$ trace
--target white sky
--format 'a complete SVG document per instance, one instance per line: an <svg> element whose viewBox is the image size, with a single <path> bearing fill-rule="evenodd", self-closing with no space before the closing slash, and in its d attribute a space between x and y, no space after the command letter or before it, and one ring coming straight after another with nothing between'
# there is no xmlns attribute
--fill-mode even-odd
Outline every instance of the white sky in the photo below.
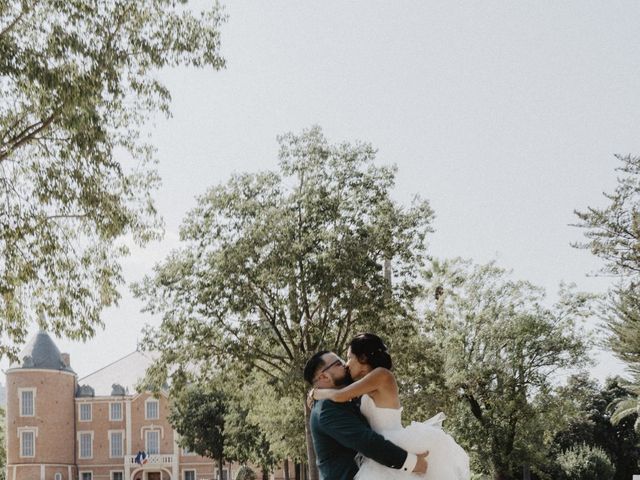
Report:
<svg viewBox="0 0 640 480"><path fill-rule="evenodd" d="M156 199L168 226L165 241L138 252L124 264L128 282L138 280L175 245L179 222L207 187L227 180L232 173L276 168L277 135L319 124L331 142L362 139L379 148L378 163L398 165L396 199L407 203L415 193L429 200L436 212L435 233L430 237L431 253L441 257L464 256L481 263L495 259L502 266L513 269L515 277L527 279L548 289L552 299L560 281L575 282L580 288L602 293L612 279L586 277L600 265L588 252L571 248L570 242L582 239L580 231L567 225L575 221L573 209L605 204L600 192L613 190L617 163L612 154L640 154L640 96L637 91L640 74L640 3L633 1L538 1L534 2L480 1L228 1L229 22L223 28L223 53L229 64L222 72L181 70L160 73L173 93L173 119L160 119L149 129L157 149L164 184ZM125 290L120 308L105 312L106 329L84 345L58 339L58 347L71 353L72 365L81 377L134 350L143 324L158 321L140 313L141 304ZM623 369L609 354L601 354L592 372L599 379Z"/></svg>

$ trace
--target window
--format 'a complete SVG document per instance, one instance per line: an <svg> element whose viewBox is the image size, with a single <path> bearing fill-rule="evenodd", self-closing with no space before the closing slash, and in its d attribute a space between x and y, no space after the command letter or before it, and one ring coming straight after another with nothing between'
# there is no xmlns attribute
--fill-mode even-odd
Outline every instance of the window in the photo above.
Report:
<svg viewBox="0 0 640 480"><path fill-rule="evenodd" d="M220 478L218 474L219 470L217 468L215 471L215 477L216 479L221 478L221 480L229 480L230 477L228 469L223 469L222 471L222 475Z"/></svg>
<svg viewBox="0 0 640 480"><path fill-rule="evenodd" d="M188 471L184 471L184 480L196 480L195 473L195 471L193 470L186 470Z"/></svg>
<svg viewBox="0 0 640 480"><path fill-rule="evenodd" d="M111 472L111 480L124 480L124 473L122 472Z"/></svg>
<svg viewBox="0 0 640 480"><path fill-rule="evenodd" d="M152 399L148 399L145 404L145 419L159 419L159 404L158 400Z"/></svg>
<svg viewBox="0 0 640 480"><path fill-rule="evenodd" d="M20 416L35 416L35 389L19 389L20 401Z"/></svg>
<svg viewBox="0 0 640 480"><path fill-rule="evenodd" d="M110 445L110 458L119 457L123 457L123 432L119 431L109 431Z"/></svg>
<svg viewBox="0 0 640 480"><path fill-rule="evenodd" d="M54 478L54 480L62 480L62 474L60 473L55 473Z"/></svg>
<svg viewBox="0 0 640 480"><path fill-rule="evenodd" d="M159 441L160 435L158 430L150 430L146 432L146 452L150 455L159 453Z"/></svg>
<svg viewBox="0 0 640 480"><path fill-rule="evenodd" d="M35 430L30 429L28 430L19 430L20 442L20 457L35 457L35 438L36 434Z"/></svg>
<svg viewBox="0 0 640 480"><path fill-rule="evenodd" d="M79 432L78 436L79 444L79 458L87 459L92 457L93 432Z"/></svg>
<svg viewBox="0 0 640 480"><path fill-rule="evenodd" d="M92 472L80 472L80 480L93 480L93 477Z"/></svg>
<svg viewBox="0 0 640 480"><path fill-rule="evenodd" d="M113 402L115 403L110 403L110 420L113 421L121 421L123 417L122 416L122 403L120 402Z"/></svg>
<svg viewBox="0 0 640 480"><path fill-rule="evenodd" d="M88 403L80 403L79 406L79 420L82 421L91 421L92 419L92 404Z"/></svg>

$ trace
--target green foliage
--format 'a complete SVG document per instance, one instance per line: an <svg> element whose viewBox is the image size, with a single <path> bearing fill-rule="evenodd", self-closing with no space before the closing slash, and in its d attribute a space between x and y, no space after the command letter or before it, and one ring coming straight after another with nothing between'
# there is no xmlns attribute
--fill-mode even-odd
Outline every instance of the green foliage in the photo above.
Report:
<svg viewBox="0 0 640 480"><path fill-rule="evenodd" d="M159 382L171 372L184 372L190 364L203 368L203 377L219 367L236 363L247 369L260 371L273 382L272 401L282 398L301 406L307 392L301 375L306 359L320 348L343 352L349 338L357 331L367 329L383 331L392 320L403 318L412 308L418 289L418 272L426 256L425 238L430 229L432 212L427 202L416 199L411 207L400 206L390 198L396 170L374 165L375 151L368 143L330 145L317 126L298 135L288 134L280 137L279 171L237 175L224 184L214 187L198 199L198 206L186 216L181 229L182 247L154 269L155 274L136 287L136 294L146 300L146 310L163 316L161 328L146 330L145 346L163 353L151 375ZM384 277L384 264L387 259L393 266L393 284ZM305 431L302 416L298 414L297 432ZM286 441L301 445L298 435Z"/></svg>
<svg viewBox="0 0 640 480"><path fill-rule="evenodd" d="M559 455L557 461L564 475L564 480L610 480L614 478L615 469L606 453L600 447L594 447L583 444L571 448Z"/></svg>
<svg viewBox="0 0 640 480"><path fill-rule="evenodd" d="M640 436L640 425L638 421L640 418L640 385L628 385L627 387L628 395L624 397L615 399L610 405L614 410L610 420L615 426L626 420L635 420L635 430Z"/></svg>
<svg viewBox="0 0 640 480"><path fill-rule="evenodd" d="M269 430L258 420L261 418L252 413L256 406L250 398L258 397L245 397L244 392L238 392L229 405L229 410L225 417L226 441L225 450L225 456L241 463L250 462L261 467L263 471L272 471L279 457L274 453L275 449L270 442ZM282 411L273 412L273 419L278 419L286 411L283 407Z"/></svg>
<svg viewBox="0 0 640 480"><path fill-rule="evenodd" d="M610 308L607 318L607 325L611 334L607 340L607 344L616 355L630 366L631 370L640 376L640 295L633 286L628 288L619 288L613 291L611 295L609 304Z"/></svg>
<svg viewBox="0 0 640 480"><path fill-rule="evenodd" d="M559 301L549 309L545 304L543 291L527 282L510 280L507 272L492 264L476 266L466 261L434 262L426 274L428 284L427 299L432 299L426 309L425 333L439 350L442 361L442 381L451 403L445 410L450 419L447 427L453 429L458 439L472 454L472 464L475 471L508 478L521 470L522 464L528 463L534 467L543 465L546 446L552 439L552 433L561 427L563 402L552 395L551 378L558 370L585 364L587 349L584 336L576 327L579 322L590 314L591 296L578 293L567 287L562 287Z"/></svg>
<svg viewBox="0 0 640 480"><path fill-rule="evenodd" d="M0 355L14 356L24 340L29 323L37 321L41 327L60 335L84 339L94 334L102 308L117 303L122 276L120 261L128 252L124 240L141 245L161 234L161 223L150 194L160 182L153 166L153 148L141 138L141 125L156 112L169 113L170 91L154 77L159 68L181 65L224 67L219 52L219 27L223 19L219 5L197 15L186 8L186 0L113 0L100 2L43 0L0 0L0 252L0 331L3 335Z"/></svg>
<svg viewBox="0 0 640 480"><path fill-rule="evenodd" d="M618 421L612 423L611 410L616 403L629 397L630 393L619 378L608 379L603 389L590 382L585 387L580 395L576 396L564 389L558 393L564 396L572 396L579 399L577 407L580 414L573 419L566 428L557 433L554 439L550 454L554 457L572 447L584 444L599 447L608 455L616 471L614 480L624 480L630 478L637 472L640 465L640 452L638 445L640 437L634 430L634 423L637 418L636 414L625 416ZM574 378L569 381L575 385L576 379Z"/></svg>
<svg viewBox="0 0 640 480"><path fill-rule="evenodd" d="M256 480L257 477L254 471L249 467L245 465L246 466L243 466L239 469L235 480Z"/></svg>
<svg viewBox="0 0 640 480"><path fill-rule="evenodd" d="M585 234L588 242L576 244L576 247L589 249L592 253L605 261L604 272L621 276L640 275L640 157L624 156L617 156L622 165L617 170L620 174L618 178L618 184L613 194L603 194L610 203L604 208L598 208L588 207L586 211L579 211L575 212L580 221L576 226L586 229Z"/></svg>
<svg viewBox="0 0 640 480"><path fill-rule="evenodd" d="M386 336L385 340L390 349L392 355L394 372L398 383L405 422L425 420L433 416L436 412L443 411L449 412L450 393L447 388L443 374L444 362L444 357L433 340L425 335L414 332L407 334L400 329L393 334Z"/></svg>
<svg viewBox="0 0 640 480"><path fill-rule="evenodd" d="M227 398L223 392L216 390L207 390L194 386L186 389L178 395L173 395L170 407L169 421L180 437L180 445L200 455L219 460L223 459L225 447L225 416L228 411L228 403Z"/></svg>
<svg viewBox="0 0 640 480"><path fill-rule="evenodd" d="M299 398L281 393L268 378L260 374L256 374L243 386L242 394L246 402L250 404L249 420L259 428L264 433L269 446L275 458L282 459L286 458L298 461L306 460L305 437L304 423L300 421L304 412ZM260 463L254 460L256 464Z"/></svg>
<svg viewBox="0 0 640 480"><path fill-rule="evenodd" d="M247 391L243 386L241 371L228 375L218 375L205 384L195 383L172 385L171 392L172 404L169 419L176 430L182 436L181 443L197 453L216 459L220 462L225 459L241 463L249 462L260 466L267 471L271 471L278 459L272 452L272 448L260 425L251 418L250 411L254 401L259 403L261 395L247 396Z"/></svg>
<svg viewBox="0 0 640 480"><path fill-rule="evenodd" d="M618 169L618 183L614 193L604 195L609 202L606 207L601 209L589 207L585 212L575 212L581 222L576 225L585 229L586 242L575 246L588 249L605 262L603 272L621 277L620 283L612 292L605 320L611 333L607 341L608 345L616 355L628 364L635 377L635 387L631 387L631 394L628 398L617 403L618 408L613 418L618 419L637 413L640 406L640 398L638 390L640 383L640 157L618 157L622 164Z"/></svg>

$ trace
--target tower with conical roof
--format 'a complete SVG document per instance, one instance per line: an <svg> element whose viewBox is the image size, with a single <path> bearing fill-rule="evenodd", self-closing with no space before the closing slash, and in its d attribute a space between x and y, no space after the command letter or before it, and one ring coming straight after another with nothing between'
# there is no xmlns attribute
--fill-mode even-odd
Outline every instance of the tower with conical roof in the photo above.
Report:
<svg viewBox="0 0 640 480"><path fill-rule="evenodd" d="M6 412L7 426L6 434L7 448L7 480L72 480L76 477L75 456L75 415L74 396L77 384L77 375L70 366L69 356L61 353L49 335L41 330L25 347L19 357L19 363L11 366L7 373L7 408Z"/></svg>

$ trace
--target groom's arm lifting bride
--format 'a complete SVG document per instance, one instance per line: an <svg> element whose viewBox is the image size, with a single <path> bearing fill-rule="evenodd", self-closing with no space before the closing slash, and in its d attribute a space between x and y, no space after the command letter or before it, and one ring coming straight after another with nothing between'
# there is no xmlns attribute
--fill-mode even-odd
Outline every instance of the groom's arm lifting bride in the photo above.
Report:
<svg viewBox="0 0 640 480"><path fill-rule="evenodd" d="M428 452L418 455L409 453L385 439L370 428L355 402L337 403L327 400L315 401L311 410L310 427L321 480L352 480L358 470L355 458L357 452L385 466L411 473L426 473ZM317 353L307 361L304 371L305 380L315 388L341 388L348 380L348 374L342 360L333 352L322 351Z"/></svg>

